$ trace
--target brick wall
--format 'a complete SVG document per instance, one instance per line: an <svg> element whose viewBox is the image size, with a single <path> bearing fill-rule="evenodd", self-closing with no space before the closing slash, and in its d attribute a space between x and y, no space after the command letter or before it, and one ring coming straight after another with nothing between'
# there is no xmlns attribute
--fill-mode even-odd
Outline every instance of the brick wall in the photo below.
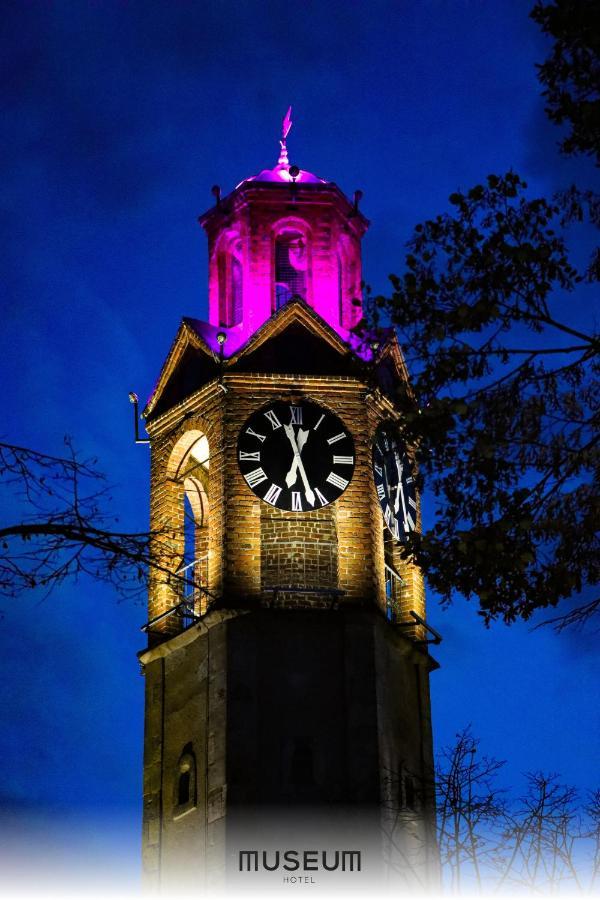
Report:
<svg viewBox="0 0 600 900"><path fill-rule="evenodd" d="M303 573L306 585L336 587L344 592L343 602L371 600L385 612L384 525L372 478L371 441L379 421L394 416L392 405L353 376L328 377L244 374L225 374L226 394L213 382L147 426L152 438L151 527L161 533L155 543L155 557L167 567L183 557L183 484L179 470L191 443L202 433L208 437L210 454L208 481L208 590L231 606L265 600L287 566L289 574L283 579L288 585ZM350 485L336 502L321 510L300 514L275 510L258 500L244 481L237 462L237 440L240 429L253 411L274 399L294 400L303 397L316 401L338 415L353 435L355 443L355 471ZM391 562L404 580L402 619L413 609L424 616L424 591L421 573L394 548ZM156 616L175 605L178 599L177 591L162 572L152 574L148 617ZM175 620L167 620L161 627L168 632L181 628ZM329 598L305 596L304 602L329 604ZM299 597L289 596L290 602L299 603ZM301 547L307 548L303 559L299 553ZM324 548L333 543L333 553Z"/></svg>
<svg viewBox="0 0 600 900"><path fill-rule="evenodd" d="M335 522L335 511L330 507L301 514L289 513L261 504L261 586L264 596L272 595L274 601L281 605L321 606L329 602L326 594L317 594L318 590L338 589L338 546ZM276 595L268 589L285 587L308 587L314 589L315 593L282 592L278 591Z"/></svg>

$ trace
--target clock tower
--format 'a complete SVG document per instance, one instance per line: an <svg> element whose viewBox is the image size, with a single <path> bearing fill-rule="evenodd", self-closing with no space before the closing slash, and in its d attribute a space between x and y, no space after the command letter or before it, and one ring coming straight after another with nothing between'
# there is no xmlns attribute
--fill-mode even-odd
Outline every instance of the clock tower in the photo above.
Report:
<svg viewBox="0 0 600 900"><path fill-rule="evenodd" d="M428 677L433 668L421 573L399 553L407 532L420 526L410 449L400 444L395 396L408 377L394 332L365 345L353 330L361 318L361 240L369 224L359 208L360 192L350 201L335 184L289 163L286 142L291 123L289 111L284 121L277 165L243 181L225 197L213 187L214 206L199 218L209 243L209 321L184 317L144 412L151 449L151 523L154 561L149 592L148 648L139 654L146 685L144 769L143 863L147 887L168 890L184 884L198 891L286 886L311 878L322 886L436 886L432 747Z"/></svg>

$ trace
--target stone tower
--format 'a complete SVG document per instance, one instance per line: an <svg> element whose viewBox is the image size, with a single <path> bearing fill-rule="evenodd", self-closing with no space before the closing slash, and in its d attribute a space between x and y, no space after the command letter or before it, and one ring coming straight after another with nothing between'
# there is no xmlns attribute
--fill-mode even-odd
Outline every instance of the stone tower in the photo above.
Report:
<svg viewBox="0 0 600 900"><path fill-rule="evenodd" d="M224 199L215 187L215 205L199 219L209 243L209 322L184 317L144 413L151 446L151 526L156 535L149 599L148 648L139 655L146 680L143 857L147 887L169 889L184 882L198 890L284 885L286 878L344 885L406 883L413 888L431 885L436 873L432 788L432 748L428 676L436 665L429 654L421 573L399 556L404 532L419 525L409 452L396 441L395 391L408 377L395 335L366 346L351 331L361 318L361 241L369 222L336 185L288 163L286 141L291 122L287 114L277 166L244 180Z"/></svg>

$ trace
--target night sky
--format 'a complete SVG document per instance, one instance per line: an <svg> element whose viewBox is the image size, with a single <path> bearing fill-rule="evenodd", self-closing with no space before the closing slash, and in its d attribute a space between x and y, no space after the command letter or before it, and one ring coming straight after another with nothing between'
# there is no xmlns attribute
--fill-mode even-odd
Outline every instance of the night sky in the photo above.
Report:
<svg viewBox="0 0 600 900"><path fill-rule="evenodd" d="M2 159L0 368L3 405L2 439L61 455L65 433L108 474L119 525L139 531L148 527L148 449L133 445L129 389L148 397L182 316L206 317L206 244L195 218L212 204L211 185L220 184L225 194L242 179L276 162L281 118L291 102L294 123L288 143L291 161L337 183L347 194L363 189L362 211L373 221L364 243L364 276L376 291L386 291L388 273L400 268L404 243L416 222L446 209L448 194L513 167L537 191L546 193L573 180L592 187L598 173L590 162L561 159L555 147L560 132L545 119L534 68L548 48L523 0L448 0L292 3L274 2L19 2L2 4L1 154ZM47 601L34 594L0 602L0 673L3 685L0 713L0 826L16 845L34 832L60 866L117 847L136 873L141 811L143 685L135 654L143 645L144 605L117 601L111 589L85 580L59 589ZM557 634L525 624L484 628L471 605L459 600L444 613L430 593L428 618L445 638L434 654L443 667L432 676L434 734L438 747L451 742L457 730L471 723L484 751L510 761L503 781L518 787L526 770L556 771L583 791L597 785L599 670L593 632Z"/></svg>

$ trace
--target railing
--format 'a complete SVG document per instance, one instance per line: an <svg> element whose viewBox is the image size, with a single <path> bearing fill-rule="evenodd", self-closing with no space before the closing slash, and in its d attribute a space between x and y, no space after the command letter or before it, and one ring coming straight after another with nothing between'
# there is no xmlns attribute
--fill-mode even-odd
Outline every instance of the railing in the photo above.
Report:
<svg viewBox="0 0 600 900"><path fill-rule="evenodd" d="M214 599L207 589L208 577L208 556L202 556L179 568L176 573L178 591L182 599L174 606L150 620L140 630L151 633L157 624L169 618L175 618L181 622L181 630L185 630L200 619Z"/></svg>
<svg viewBox="0 0 600 900"><path fill-rule="evenodd" d="M442 641L442 637L439 632L430 625L412 609L408 612L416 624L422 626L428 633L432 635L432 639L424 639L415 641L415 643L424 645L431 644L439 645ZM397 622L398 627L414 627L414 622Z"/></svg>
<svg viewBox="0 0 600 900"><path fill-rule="evenodd" d="M204 610L206 603L206 590L208 582L208 556L204 555L195 559L190 563L180 568L176 574L182 579L182 604L188 613L182 617L184 629L190 626Z"/></svg>
<svg viewBox="0 0 600 900"><path fill-rule="evenodd" d="M396 570L387 564L384 564L385 574L386 617L391 622L396 622L401 614L401 608L402 592L405 582Z"/></svg>

